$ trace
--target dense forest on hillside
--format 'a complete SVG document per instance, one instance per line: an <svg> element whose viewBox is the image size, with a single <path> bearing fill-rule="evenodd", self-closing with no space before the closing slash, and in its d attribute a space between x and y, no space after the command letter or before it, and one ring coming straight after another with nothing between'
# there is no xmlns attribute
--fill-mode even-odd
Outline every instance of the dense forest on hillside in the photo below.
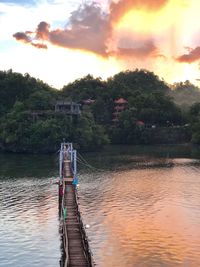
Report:
<svg viewBox="0 0 200 267"><path fill-rule="evenodd" d="M0 71L0 145L2 150L17 152L45 152L56 151L63 139L74 142L78 148L85 150L96 150L109 143L114 144L143 144L168 143L182 141L191 141L195 143L200 143L200 89L188 82L176 84L170 87L153 73L145 70L138 70L121 72L103 82L102 78L95 78L89 75L66 85L59 91L39 80L32 77L28 74L24 75L10 71ZM81 112L76 114L69 110L63 110L63 105L75 105Z"/></svg>
<svg viewBox="0 0 200 267"><path fill-rule="evenodd" d="M174 102L184 111L189 111L190 107L194 104L198 102L200 102L200 89L196 86L187 81L184 82L176 83L171 86L171 89L173 89L169 91L169 95L173 98Z"/></svg>

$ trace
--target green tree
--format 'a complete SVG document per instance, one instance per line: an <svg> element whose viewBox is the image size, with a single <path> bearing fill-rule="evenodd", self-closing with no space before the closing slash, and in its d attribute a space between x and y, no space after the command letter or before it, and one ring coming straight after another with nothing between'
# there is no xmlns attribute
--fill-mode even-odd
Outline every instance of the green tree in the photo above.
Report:
<svg viewBox="0 0 200 267"><path fill-rule="evenodd" d="M189 82L191 81L184 81L186 82L175 83L175 84L171 86L171 91L170 89L169 94L173 99L176 104L181 107L182 110L184 110L188 111L190 107L194 104L198 102L200 102L200 89L196 86L191 83Z"/></svg>
<svg viewBox="0 0 200 267"><path fill-rule="evenodd" d="M101 148L104 145L109 143L109 140L107 135L106 135L104 130L102 126L95 124L95 122L92 114L87 112L88 113L83 113L81 117L78 119L77 126L74 130L73 139L76 144L83 150L92 150Z"/></svg>
<svg viewBox="0 0 200 267"><path fill-rule="evenodd" d="M29 96L29 97L25 102L27 109L32 110L50 110L54 109L55 103L55 99L54 97L50 92L46 91L38 91L33 93Z"/></svg>
<svg viewBox="0 0 200 267"><path fill-rule="evenodd" d="M91 75L88 75L83 78L74 81L74 82L67 85L63 87L62 92L61 91L62 96L67 97L70 99L74 100L72 101L77 101L79 102L83 100L90 99L88 98L94 99L102 93L102 90L104 90L106 86L106 83L101 80L101 78L95 78Z"/></svg>

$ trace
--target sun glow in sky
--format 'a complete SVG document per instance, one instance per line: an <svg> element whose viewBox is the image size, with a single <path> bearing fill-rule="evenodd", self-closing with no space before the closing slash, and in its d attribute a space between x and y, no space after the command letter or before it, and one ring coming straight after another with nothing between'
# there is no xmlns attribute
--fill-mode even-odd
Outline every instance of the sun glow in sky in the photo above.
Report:
<svg viewBox="0 0 200 267"><path fill-rule="evenodd" d="M199 19L200 1L196 0L114 0L101 0L95 2L89 1L40 0L36 1L5 0L0 2L0 70L12 69L18 72L27 73L48 83L56 88L60 88L65 84L90 73L104 79L126 69L144 68L154 72L169 83L188 80L194 83L200 76L199 70L200 54L200 26Z"/></svg>

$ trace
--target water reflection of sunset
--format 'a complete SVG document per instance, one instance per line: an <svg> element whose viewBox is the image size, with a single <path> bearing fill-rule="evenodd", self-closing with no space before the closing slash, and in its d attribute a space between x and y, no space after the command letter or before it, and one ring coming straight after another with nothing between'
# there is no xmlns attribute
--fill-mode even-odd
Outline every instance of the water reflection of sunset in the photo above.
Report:
<svg viewBox="0 0 200 267"><path fill-rule="evenodd" d="M98 209L102 211L104 215L101 242L101 249L102 252L99 256L101 264L98 266L139 266L143 267L166 266L174 267L179 266L187 266L196 267L198 262L200 262L200 255L198 251L200 240L200 234L198 224L200 217L197 216L196 209L199 205L199 200L200 196L197 189L192 186L188 179L187 172L187 168L172 167L170 168L161 168L137 170L118 172L112 175L112 187L108 186L104 192L102 200ZM187 199L188 195L185 193L190 191L190 190L194 193ZM193 244L196 244L196 250L193 249ZM98 218L98 212L95 218ZM193 176L191 173L191 180Z"/></svg>

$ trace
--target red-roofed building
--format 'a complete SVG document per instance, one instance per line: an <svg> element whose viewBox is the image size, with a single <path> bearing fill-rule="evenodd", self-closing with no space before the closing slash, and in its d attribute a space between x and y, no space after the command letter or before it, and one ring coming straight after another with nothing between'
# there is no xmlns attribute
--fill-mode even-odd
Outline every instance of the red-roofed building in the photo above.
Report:
<svg viewBox="0 0 200 267"><path fill-rule="evenodd" d="M138 126L143 127L145 126L145 123L142 121L138 120L136 123Z"/></svg>

